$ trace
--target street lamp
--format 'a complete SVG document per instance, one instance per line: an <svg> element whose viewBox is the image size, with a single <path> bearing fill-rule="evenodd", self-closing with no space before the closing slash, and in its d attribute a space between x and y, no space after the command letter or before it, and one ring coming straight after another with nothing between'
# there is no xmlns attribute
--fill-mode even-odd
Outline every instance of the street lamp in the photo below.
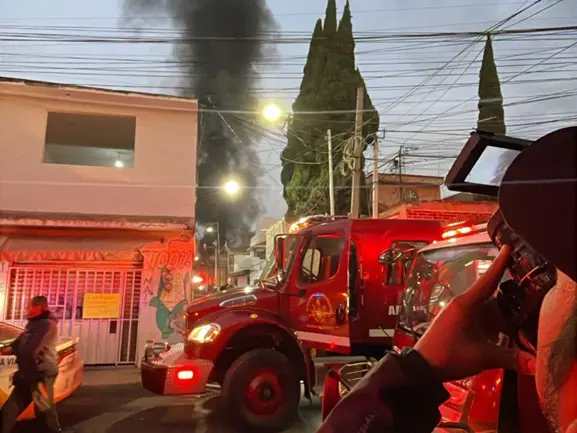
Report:
<svg viewBox="0 0 577 433"><path fill-rule="evenodd" d="M264 119L270 122L274 122L278 121L281 117L282 115L282 111L279 106L273 103L270 103L265 106L262 113Z"/></svg>
<svg viewBox="0 0 577 433"><path fill-rule="evenodd" d="M235 196L239 191L240 190L240 186L238 182L234 180L230 180L225 183L223 188L227 195L231 196Z"/></svg>

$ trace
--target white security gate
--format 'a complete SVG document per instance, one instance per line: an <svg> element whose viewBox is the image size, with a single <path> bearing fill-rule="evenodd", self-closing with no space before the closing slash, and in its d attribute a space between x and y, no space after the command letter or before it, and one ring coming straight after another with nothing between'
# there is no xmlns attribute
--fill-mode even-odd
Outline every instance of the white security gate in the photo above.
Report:
<svg viewBox="0 0 577 433"><path fill-rule="evenodd" d="M124 270L45 267L36 266L32 267L13 267L9 269L9 283L4 314L4 321L23 327L26 322L26 309L28 301L34 296L43 295L47 297L51 309L59 318L59 328L61 337L80 337L79 350L86 364L128 364L135 363L137 358L137 336L141 278L141 270ZM119 319L83 319L83 301L85 293L119 293L121 300Z"/></svg>

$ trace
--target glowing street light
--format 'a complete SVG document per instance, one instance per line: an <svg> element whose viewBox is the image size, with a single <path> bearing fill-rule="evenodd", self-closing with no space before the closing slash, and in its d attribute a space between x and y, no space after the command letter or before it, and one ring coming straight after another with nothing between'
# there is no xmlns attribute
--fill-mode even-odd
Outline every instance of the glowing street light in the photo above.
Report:
<svg viewBox="0 0 577 433"><path fill-rule="evenodd" d="M212 227L207 227L206 231L209 233L213 233L214 232L214 228Z"/></svg>
<svg viewBox="0 0 577 433"><path fill-rule="evenodd" d="M279 106L273 103L269 104L267 104L264 108L262 113L265 120L269 121L270 122L274 122L278 121L281 117L282 115L282 111Z"/></svg>
<svg viewBox="0 0 577 433"><path fill-rule="evenodd" d="M225 191L227 195L233 196L237 194L240 190L240 186L238 182L234 180L228 180L224 185L224 191Z"/></svg>

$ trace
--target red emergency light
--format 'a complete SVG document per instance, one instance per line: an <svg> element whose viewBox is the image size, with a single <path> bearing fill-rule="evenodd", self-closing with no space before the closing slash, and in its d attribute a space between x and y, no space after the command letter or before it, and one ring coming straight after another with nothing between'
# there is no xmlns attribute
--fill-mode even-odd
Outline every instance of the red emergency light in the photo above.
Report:
<svg viewBox="0 0 577 433"><path fill-rule="evenodd" d="M486 224L475 225L465 222L460 222L447 225L448 230L442 233L442 239L446 240L467 235L481 232L486 230Z"/></svg>
<svg viewBox="0 0 577 433"><path fill-rule="evenodd" d="M318 224L323 223L334 220L345 219L348 217L344 216L333 216L325 214L315 215L300 218L300 219L293 223L289 227L289 233L294 233L300 230L310 226L314 224Z"/></svg>
<svg viewBox="0 0 577 433"><path fill-rule="evenodd" d="M193 275L191 280L193 284L199 284L203 282L204 280L201 276L197 275Z"/></svg>
<svg viewBox="0 0 577 433"><path fill-rule="evenodd" d="M177 372L177 377L180 380L192 380L194 377L195 376L193 371L191 370L182 370Z"/></svg>

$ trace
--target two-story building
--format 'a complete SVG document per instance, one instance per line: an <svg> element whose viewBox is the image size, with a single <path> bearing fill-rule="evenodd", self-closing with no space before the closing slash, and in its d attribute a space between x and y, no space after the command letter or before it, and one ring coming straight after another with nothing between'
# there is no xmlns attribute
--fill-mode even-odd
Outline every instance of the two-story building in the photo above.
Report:
<svg viewBox="0 0 577 433"><path fill-rule="evenodd" d="M60 317L60 335L79 337L80 352L88 364L138 363L145 340L165 338L172 341L182 339L183 314L193 280L197 126L198 105L195 100L165 96L124 92L14 79L0 78L0 320L20 325L25 323L26 304L33 295L46 295L52 310Z"/></svg>

